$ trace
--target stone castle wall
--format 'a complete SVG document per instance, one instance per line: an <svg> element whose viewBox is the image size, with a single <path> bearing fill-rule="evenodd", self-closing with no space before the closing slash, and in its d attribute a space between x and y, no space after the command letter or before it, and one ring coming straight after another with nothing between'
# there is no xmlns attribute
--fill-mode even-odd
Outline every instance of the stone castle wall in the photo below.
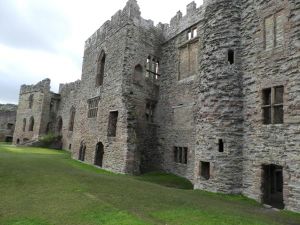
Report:
<svg viewBox="0 0 300 225"><path fill-rule="evenodd" d="M9 104L4 104L6 105L0 104L0 142L11 142L12 140L15 127L16 115L17 109L17 105Z"/></svg>
<svg viewBox="0 0 300 225"><path fill-rule="evenodd" d="M300 188L299 181L300 166L299 143L300 138L299 133L300 126L299 109L299 83L299 68L300 56L299 41L300 31L299 27L300 3L297 1L257 1L253 4L247 4L247 1L243 1L243 7L241 31L243 38L243 47L241 51L243 78L242 84L244 99L244 129L243 152L243 194L260 201L262 198L261 186L262 180L262 165L273 164L279 165L283 167L284 187L284 201L287 209L299 211ZM262 89L283 85L284 91L283 98L284 105L283 109L284 113L284 120L283 124L274 124L264 125L262 119ZM264 19L278 13L285 15L280 19L284 27L284 33L280 33L284 41L282 45L265 49L265 36ZM276 38L280 41L280 35ZM269 27L273 25L268 24Z"/></svg>
<svg viewBox="0 0 300 225"><path fill-rule="evenodd" d="M95 164L98 158L96 147L100 142L104 149L102 168L116 172L133 174L155 170L161 170L185 177L193 182L195 188L216 192L231 193L240 193L263 202L263 165L274 165L281 166L283 170L283 198L286 209L300 211L299 156L299 81L299 3L295 0L250 1L246 0L207 0L199 7L193 2L187 6L186 15L179 12L171 20L170 24L159 24L155 27L152 21L143 19L136 1L129 0L123 10L119 11L87 40L85 46L81 81L62 85L58 95L50 92L50 81L46 80L34 86L22 86L14 140L34 139L44 133L48 123L52 122L54 131L63 136L63 148L71 150L73 158L82 160L82 150L84 145L85 153L83 161L90 164ZM265 88L284 86L283 104L284 124L264 124L263 108ZM22 131L23 118L28 120L32 115L35 119L36 126L33 132ZM112 115L116 115L116 135L110 135ZM89 117L91 104L96 99L97 116ZM73 131L69 129L72 109L76 111ZM32 109L28 109L28 99L33 93L35 104ZM103 74L103 83L97 85L99 73ZM62 120L62 130L56 129ZM105 55L105 66L101 67L103 59ZM272 31L283 27L283 31Z"/></svg>

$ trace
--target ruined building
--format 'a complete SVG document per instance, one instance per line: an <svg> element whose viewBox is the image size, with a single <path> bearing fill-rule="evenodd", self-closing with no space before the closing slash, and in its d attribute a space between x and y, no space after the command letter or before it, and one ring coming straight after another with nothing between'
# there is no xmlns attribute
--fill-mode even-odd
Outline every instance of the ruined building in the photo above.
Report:
<svg viewBox="0 0 300 225"><path fill-rule="evenodd" d="M119 173L138 174L153 170L161 170L179 175L192 181L195 188L214 192L231 193L239 193L275 207L296 211L300 211L300 30L300 0L207 0L199 7L193 2L188 5L185 16L180 11L172 18L170 24L159 24L155 27L152 21L143 19L136 0L129 0L123 10L118 11L110 20L106 22L86 41L81 80L60 86L59 94L50 92L50 80L46 79L35 85L21 87L14 142L20 144L33 142L46 133L54 133L63 136L63 148L71 150L73 158Z"/></svg>
<svg viewBox="0 0 300 225"><path fill-rule="evenodd" d="M15 126L17 110L17 106L12 104L0 104L0 142L11 142L13 141L13 137Z"/></svg>

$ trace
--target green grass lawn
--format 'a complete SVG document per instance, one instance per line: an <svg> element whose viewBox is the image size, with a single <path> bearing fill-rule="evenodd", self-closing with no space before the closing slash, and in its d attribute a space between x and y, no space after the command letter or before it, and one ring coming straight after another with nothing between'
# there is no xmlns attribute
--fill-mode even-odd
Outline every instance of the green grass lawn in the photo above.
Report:
<svg viewBox="0 0 300 225"><path fill-rule="evenodd" d="M282 225L300 225L300 215L288 212L279 212L265 209L255 202L240 196L231 196L191 190L191 184L185 180L172 175L153 173L139 177L117 175L71 160L69 154L65 152L38 148L18 148L0 143L0 225L140 225L144 224L179 225Z"/></svg>

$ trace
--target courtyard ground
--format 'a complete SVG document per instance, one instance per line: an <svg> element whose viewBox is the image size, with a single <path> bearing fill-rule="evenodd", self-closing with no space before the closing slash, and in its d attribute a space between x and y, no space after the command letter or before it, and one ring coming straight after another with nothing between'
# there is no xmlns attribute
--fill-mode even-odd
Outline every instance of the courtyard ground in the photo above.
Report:
<svg viewBox="0 0 300 225"><path fill-rule="evenodd" d="M16 147L0 143L0 225L141 225L145 224L180 225L300 225L300 214L283 211L276 211L264 208L254 201L241 196L233 196L209 193L190 189L192 184L185 180L172 175L154 173L138 177L113 174L76 161L71 159L69 153L60 151L37 148L26 148Z"/></svg>

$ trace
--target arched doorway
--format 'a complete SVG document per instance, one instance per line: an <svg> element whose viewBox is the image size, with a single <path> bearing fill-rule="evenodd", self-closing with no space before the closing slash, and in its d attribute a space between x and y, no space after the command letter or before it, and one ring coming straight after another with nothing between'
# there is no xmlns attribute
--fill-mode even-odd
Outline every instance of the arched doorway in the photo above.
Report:
<svg viewBox="0 0 300 225"><path fill-rule="evenodd" d="M94 164L100 167L102 167L103 163L104 147L102 143L103 142L99 142L98 144L97 142L95 153L95 159Z"/></svg>
<svg viewBox="0 0 300 225"><path fill-rule="evenodd" d="M79 153L79 157L77 158L81 161L84 161L85 160L85 156L86 146L84 142L81 142Z"/></svg>

